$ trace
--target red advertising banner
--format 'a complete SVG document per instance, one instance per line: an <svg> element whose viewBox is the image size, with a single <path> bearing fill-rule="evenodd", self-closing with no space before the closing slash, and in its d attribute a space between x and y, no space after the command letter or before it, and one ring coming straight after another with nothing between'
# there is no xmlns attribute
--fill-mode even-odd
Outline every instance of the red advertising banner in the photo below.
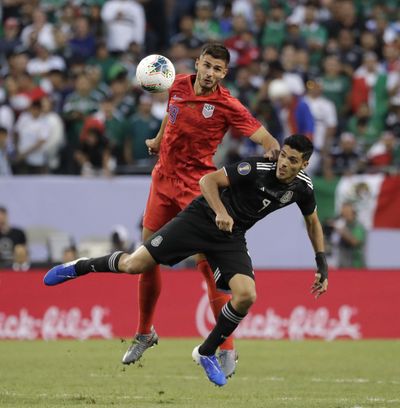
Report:
<svg viewBox="0 0 400 408"><path fill-rule="evenodd" d="M278 271L256 271L258 300L234 334L238 338L291 339L296 340L307 338L333 340L339 338L359 339L364 338L400 338L400 298L399 294L400 280L400 271L377 270L373 271L331 271L329 292L316 301L309 292L313 279L313 271ZM137 277L124 275L92 274L56 287L45 287L42 282L44 271L22 272L0 272L0 339L17 339L98 338L129 337L134 334L137 322ZM181 337L206 336L215 323L209 306L205 287L200 274L195 270L163 270L163 287L155 319L155 326L160 336Z"/></svg>

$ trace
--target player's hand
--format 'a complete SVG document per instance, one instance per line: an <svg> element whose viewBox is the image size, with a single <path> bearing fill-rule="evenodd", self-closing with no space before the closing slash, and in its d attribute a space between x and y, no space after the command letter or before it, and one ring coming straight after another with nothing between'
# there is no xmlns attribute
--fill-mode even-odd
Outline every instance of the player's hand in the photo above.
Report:
<svg viewBox="0 0 400 408"><path fill-rule="evenodd" d="M223 231L232 232L234 221L229 215L230 214L217 214L215 220L216 224L219 229Z"/></svg>
<svg viewBox="0 0 400 408"><path fill-rule="evenodd" d="M317 265L317 271L315 275L315 279L313 284L311 287L311 294L315 294L315 298L317 299L328 290L328 267L326 259L324 252L317 252L315 258Z"/></svg>
<svg viewBox="0 0 400 408"><path fill-rule="evenodd" d="M326 277L322 282L321 279L321 275L320 273L316 273L314 282L311 288L311 293L314 294L316 299L318 299L323 293L327 292L328 286L328 280Z"/></svg>
<svg viewBox="0 0 400 408"><path fill-rule="evenodd" d="M156 137L152 139L146 139L145 142L148 149L149 156L150 155L156 155L159 153L160 147L160 139Z"/></svg>
<svg viewBox="0 0 400 408"><path fill-rule="evenodd" d="M264 158L268 158L266 159L273 161L277 161L280 153L280 150L278 149L268 150L264 155Z"/></svg>

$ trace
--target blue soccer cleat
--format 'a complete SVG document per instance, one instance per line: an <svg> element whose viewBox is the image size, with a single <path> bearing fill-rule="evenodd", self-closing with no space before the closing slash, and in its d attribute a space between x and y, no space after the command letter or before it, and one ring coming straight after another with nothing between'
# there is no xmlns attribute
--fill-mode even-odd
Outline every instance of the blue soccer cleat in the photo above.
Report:
<svg viewBox="0 0 400 408"><path fill-rule="evenodd" d="M56 266L49 270L44 277L44 284L48 286L54 286L65 282L69 280L74 279L78 277L75 270L75 264L79 261L89 259L87 258L79 258L79 259L66 263Z"/></svg>
<svg viewBox="0 0 400 408"><path fill-rule="evenodd" d="M224 386L227 382L224 372L223 372L219 363L215 355L207 356L202 356L199 352L199 347L201 346L196 346L193 350L192 357L195 362L203 367L209 380L219 387Z"/></svg>

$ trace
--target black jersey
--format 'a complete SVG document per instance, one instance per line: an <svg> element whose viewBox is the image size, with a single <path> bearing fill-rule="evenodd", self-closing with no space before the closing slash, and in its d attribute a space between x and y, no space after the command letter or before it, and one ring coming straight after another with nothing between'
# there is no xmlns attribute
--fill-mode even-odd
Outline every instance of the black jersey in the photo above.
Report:
<svg viewBox="0 0 400 408"><path fill-rule="evenodd" d="M280 182L276 176L276 163L264 158L258 157L245 160L232 165L225 166L224 169L230 181L230 187L221 191L221 199L234 222L234 227L245 231L252 227L255 223L274 211L294 203L298 205L304 216L312 214L316 207L316 203L311 179L305 172L301 171L290 184ZM200 204L206 207L207 211L212 217L216 216L204 198L200 196L195 200Z"/></svg>

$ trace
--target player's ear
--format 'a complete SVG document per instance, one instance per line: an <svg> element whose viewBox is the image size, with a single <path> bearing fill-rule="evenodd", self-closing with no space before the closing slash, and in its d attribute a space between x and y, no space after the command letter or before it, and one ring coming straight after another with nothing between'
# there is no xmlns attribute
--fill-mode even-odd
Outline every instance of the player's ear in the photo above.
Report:
<svg viewBox="0 0 400 408"><path fill-rule="evenodd" d="M303 170L308 166L309 162L308 160L303 160L301 168L301 170Z"/></svg>
<svg viewBox="0 0 400 408"><path fill-rule="evenodd" d="M200 58L196 58L195 65L195 69L197 70L198 69L199 59Z"/></svg>

